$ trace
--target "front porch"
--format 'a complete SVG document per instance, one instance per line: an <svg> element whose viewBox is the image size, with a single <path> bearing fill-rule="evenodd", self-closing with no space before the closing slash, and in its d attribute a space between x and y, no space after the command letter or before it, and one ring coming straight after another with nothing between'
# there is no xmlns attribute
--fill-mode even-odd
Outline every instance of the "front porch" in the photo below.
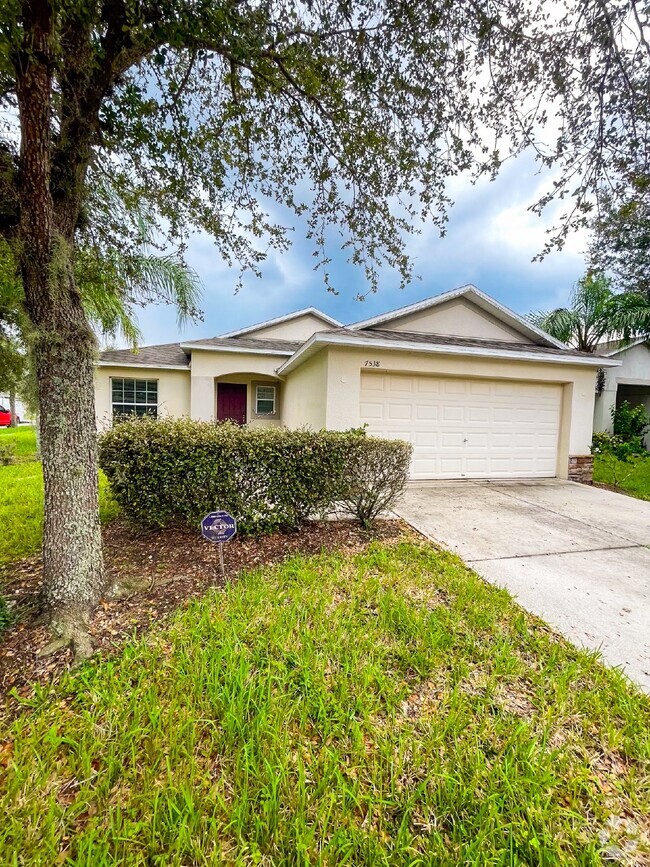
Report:
<svg viewBox="0 0 650 867"><path fill-rule="evenodd" d="M215 378L214 387L214 418L218 421L232 421L238 424L261 425L279 425L281 417L280 406L280 378L245 372Z"/></svg>

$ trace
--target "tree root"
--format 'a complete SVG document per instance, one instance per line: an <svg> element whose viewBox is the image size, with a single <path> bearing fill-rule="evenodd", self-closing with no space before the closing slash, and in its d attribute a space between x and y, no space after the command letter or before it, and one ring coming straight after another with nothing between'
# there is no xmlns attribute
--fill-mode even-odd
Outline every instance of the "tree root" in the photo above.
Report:
<svg viewBox="0 0 650 867"><path fill-rule="evenodd" d="M50 655L71 646L73 654L73 668L92 656L94 651L88 629L88 619L84 616L72 617L68 616L62 617L54 615L51 621L51 628L56 637L37 652L37 656L41 658Z"/></svg>

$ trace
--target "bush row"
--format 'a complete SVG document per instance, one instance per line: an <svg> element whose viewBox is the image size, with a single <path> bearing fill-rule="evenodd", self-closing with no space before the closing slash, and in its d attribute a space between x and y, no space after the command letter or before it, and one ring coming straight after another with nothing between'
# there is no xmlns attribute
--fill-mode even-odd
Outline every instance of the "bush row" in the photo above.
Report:
<svg viewBox="0 0 650 867"><path fill-rule="evenodd" d="M270 532L281 527L295 527L310 516L322 514L343 503L354 511L365 525L371 522L381 510L389 508L405 486L412 447L407 443L369 438L360 430L342 432L240 427L231 423L212 423L178 419L155 420L146 418L119 422L100 437L100 465L109 479L114 496L128 518L146 527L163 527L183 524L195 527L208 512L223 508L235 516L242 533Z"/></svg>

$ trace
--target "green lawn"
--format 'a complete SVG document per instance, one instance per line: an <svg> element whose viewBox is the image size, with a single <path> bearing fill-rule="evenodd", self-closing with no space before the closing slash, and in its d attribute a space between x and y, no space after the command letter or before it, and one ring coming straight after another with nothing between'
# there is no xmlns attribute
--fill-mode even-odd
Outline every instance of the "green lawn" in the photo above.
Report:
<svg viewBox="0 0 650 867"><path fill-rule="evenodd" d="M17 460L31 460L35 458L36 454L36 435L34 426L22 425L15 428L0 428L0 446L4 443L13 443L15 449L14 454Z"/></svg>
<svg viewBox="0 0 650 867"><path fill-rule="evenodd" d="M0 467L0 566L37 552L40 548L42 539L43 509L43 488L41 462L33 461ZM100 472L100 514L103 521L109 521L117 515L117 505L111 496L108 482Z"/></svg>
<svg viewBox="0 0 650 867"><path fill-rule="evenodd" d="M375 545L355 558L336 555L292 559L281 566L243 575L224 592L215 591L178 613L169 629L155 631L128 647L119 658L95 660L64 679L55 692L44 689L9 732L1 753L0 864L144 865L274 864L455 865L599 865L603 846L615 845L603 830L622 815L633 857L643 858L644 844L633 839L650 814L650 702L592 656L578 651L514 605L507 593L486 585L456 557L425 544L403 542L396 546Z"/></svg>
<svg viewBox="0 0 650 867"><path fill-rule="evenodd" d="M628 493L642 499L650 500L650 457L634 465L629 464L613 459L608 456L596 456L594 462L594 481L617 486ZM611 460L615 461L613 466Z"/></svg>

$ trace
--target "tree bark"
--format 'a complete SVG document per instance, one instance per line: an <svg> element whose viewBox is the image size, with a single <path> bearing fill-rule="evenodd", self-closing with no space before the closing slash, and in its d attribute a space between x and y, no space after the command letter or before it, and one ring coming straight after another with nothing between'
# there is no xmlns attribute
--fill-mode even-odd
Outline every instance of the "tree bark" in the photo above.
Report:
<svg viewBox="0 0 650 867"><path fill-rule="evenodd" d="M95 341L74 286L71 264L63 255L63 267L41 277L36 287L28 277L28 296L56 293L57 302L48 306L49 312L45 321L33 318L37 333L34 349L38 381L40 416L40 433L45 495L45 511L43 541L44 605L56 632L73 643L77 658L87 656L91 651L87 630L89 618L101 595L104 585L98 500L98 475L93 373Z"/></svg>
<svg viewBox="0 0 650 867"><path fill-rule="evenodd" d="M17 59L17 93L21 124L20 183L20 261L27 309L34 331L34 355L37 375L45 498L44 503L43 562L44 578L43 601L56 633L73 644L77 659L89 655L92 650L88 634L88 620L104 588L98 501L98 474L94 401L93 366L96 343L75 284L72 259L75 215L80 207L83 173L77 172L59 198L62 218L57 219L51 189L52 159L52 137L53 9L49 0L25 0L23 7L24 45Z"/></svg>
<svg viewBox="0 0 650 867"><path fill-rule="evenodd" d="M14 390L11 390L9 394L10 422L10 427L17 427L16 410L16 394Z"/></svg>

